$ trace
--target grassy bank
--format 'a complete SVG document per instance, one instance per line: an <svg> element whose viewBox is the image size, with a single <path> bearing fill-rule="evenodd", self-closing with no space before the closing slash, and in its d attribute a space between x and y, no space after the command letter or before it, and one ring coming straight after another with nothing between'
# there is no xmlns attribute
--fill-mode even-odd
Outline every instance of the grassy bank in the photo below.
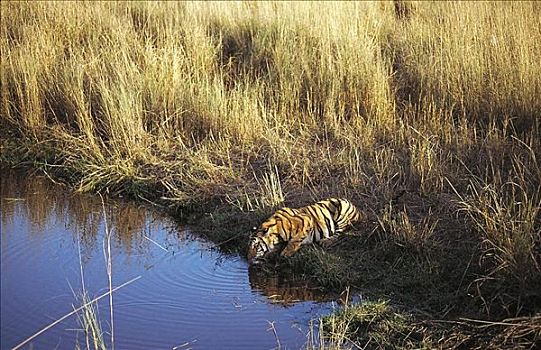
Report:
<svg viewBox="0 0 541 350"><path fill-rule="evenodd" d="M19 3L1 2L1 160L3 164L35 167L79 190L128 197L156 205L198 223L209 238L230 249L244 250L249 229L280 205L303 205L328 196L345 196L359 206L369 219L327 252L309 247L280 266L311 277L339 292L349 285L408 311L413 316L404 318L406 326L429 320L446 320L436 328L425 327L414 340L434 339L432 345L451 346L454 337L445 332L439 344L435 336L442 325L460 326L463 318L493 321L521 317L521 322L538 325L541 300L541 155L540 119L541 103L541 6L536 2L499 3L341 3ZM510 332L512 321L481 329L472 323L478 338L471 343L516 346L540 340L539 327L532 332Z"/></svg>

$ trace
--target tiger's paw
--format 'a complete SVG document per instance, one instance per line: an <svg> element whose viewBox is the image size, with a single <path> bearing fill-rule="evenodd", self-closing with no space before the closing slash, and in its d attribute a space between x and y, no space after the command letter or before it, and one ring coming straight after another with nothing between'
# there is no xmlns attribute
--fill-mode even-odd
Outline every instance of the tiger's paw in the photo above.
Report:
<svg viewBox="0 0 541 350"><path fill-rule="evenodd" d="M287 251L285 250L281 252L280 256L284 258L288 258L292 256L294 253L294 251Z"/></svg>
<svg viewBox="0 0 541 350"><path fill-rule="evenodd" d="M322 248L326 249L330 248L335 245L338 241L338 238L333 236L333 237L323 240L322 239L319 243Z"/></svg>
<svg viewBox="0 0 541 350"><path fill-rule="evenodd" d="M290 247L286 247L280 254L281 257L288 258L292 256L298 249L291 249Z"/></svg>

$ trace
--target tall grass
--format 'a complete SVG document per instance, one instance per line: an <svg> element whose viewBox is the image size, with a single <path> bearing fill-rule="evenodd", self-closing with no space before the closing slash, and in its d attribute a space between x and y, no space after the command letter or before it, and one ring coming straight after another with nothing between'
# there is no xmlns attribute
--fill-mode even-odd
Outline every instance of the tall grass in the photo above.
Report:
<svg viewBox="0 0 541 350"><path fill-rule="evenodd" d="M84 306L77 314L78 321L85 336L85 349L105 350L107 349L101 324L99 318L97 307L94 303L90 302L90 298L85 290L81 296L81 301ZM76 344L75 348L79 349L82 347L78 344Z"/></svg>
<svg viewBox="0 0 541 350"><path fill-rule="evenodd" d="M243 210L268 210L284 201L295 205L328 195L345 196L376 214L381 236L418 248L441 242L451 245L466 239L479 249L474 255L482 283L470 290L488 305L520 306L515 297L538 299L534 288L522 288L540 284L540 186L539 155L541 148L539 116L541 109L541 6L536 2L312 2L162 2L106 3L2 2L0 27L2 160L14 164L33 164L67 180L81 190L121 194L176 208L190 204L225 201ZM416 195L417 202L387 207L402 192ZM496 280L506 289L504 294L488 282ZM446 235L444 231L458 221L461 227ZM428 203L437 210L415 211ZM456 232L472 232L469 236L454 237ZM442 218L435 213L457 210ZM460 221L446 220L459 215Z"/></svg>

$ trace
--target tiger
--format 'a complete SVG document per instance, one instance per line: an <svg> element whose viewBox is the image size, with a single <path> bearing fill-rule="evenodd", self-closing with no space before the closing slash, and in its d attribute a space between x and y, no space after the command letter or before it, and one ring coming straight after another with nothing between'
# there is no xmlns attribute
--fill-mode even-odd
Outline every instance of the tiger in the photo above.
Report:
<svg viewBox="0 0 541 350"><path fill-rule="evenodd" d="M247 257L250 264L259 264L269 256L276 254L281 249L280 256L285 257L291 257L303 244L317 243L324 245L348 227L361 219L362 215L359 209L349 201L345 199L329 198L308 206L294 209L285 207L278 210L257 228L253 227L253 232L250 238Z"/></svg>

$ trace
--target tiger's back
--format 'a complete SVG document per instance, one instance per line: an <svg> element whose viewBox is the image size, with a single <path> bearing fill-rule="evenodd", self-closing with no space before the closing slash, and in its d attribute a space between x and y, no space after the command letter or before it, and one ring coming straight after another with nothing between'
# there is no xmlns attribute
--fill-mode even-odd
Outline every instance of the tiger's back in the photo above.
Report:
<svg viewBox="0 0 541 350"><path fill-rule="evenodd" d="M352 203L345 199L330 198L302 208L294 209L285 207L277 211L256 229L251 238L248 251L248 258L251 263L256 263L268 255L275 253L284 246L281 255L287 257L293 255L303 244L318 243L327 240L343 231L350 225L361 219L361 213Z"/></svg>
<svg viewBox="0 0 541 350"><path fill-rule="evenodd" d="M318 242L324 239L327 239L336 234L343 232L347 227L361 219L360 211L349 201L345 199L330 198L302 208L298 209L299 212L309 214L314 218L312 234L313 234L313 242Z"/></svg>

